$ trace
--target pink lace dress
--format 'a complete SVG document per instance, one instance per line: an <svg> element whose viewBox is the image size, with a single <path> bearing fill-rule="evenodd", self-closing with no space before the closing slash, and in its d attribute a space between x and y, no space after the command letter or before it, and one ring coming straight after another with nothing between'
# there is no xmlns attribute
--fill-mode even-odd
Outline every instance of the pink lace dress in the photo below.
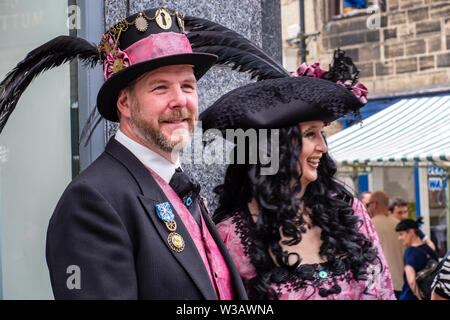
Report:
<svg viewBox="0 0 450 320"><path fill-rule="evenodd" d="M277 294L280 300L304 300L308 299L325 300L395 300L390 272L377 235L366 209L358 199L354 199L353 210L362 223L359 231L372 241L373 246L378 250L378 259L366 269L366 280L358 280L354 278L351 270L339 269L330 269L326 263L316 264L302 264L294 271L290 271L280 268L276 268L277 272L273 273L270 284ZM241 213L235 213L234 215L219 223L217 228L224 241L245 284L248 288L248 281L255 276L255 269L252 264L248 253L251 248L251 239L249 235L248 222L242 217Z"/></svg>

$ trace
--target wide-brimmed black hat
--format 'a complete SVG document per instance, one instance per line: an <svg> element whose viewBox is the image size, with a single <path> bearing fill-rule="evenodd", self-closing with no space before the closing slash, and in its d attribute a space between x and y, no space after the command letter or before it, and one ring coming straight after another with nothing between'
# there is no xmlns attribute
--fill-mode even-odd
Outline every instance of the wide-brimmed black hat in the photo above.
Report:
<svg viewBox="0 0 450 320"><path fill-rule="evenodd" d="M335 50L333 64L328 71L322 70L319 63L311 65L303 63L296 73L292 73L287 76L269 79L262 78L260 81L242 86L227 93L221 97L208 108L200 114L199 118L202 122L203 131L213 128L223 131L227 129L243 129L280 128L295 125L301 122L319 120L328 123L352 113L360 120L359 109L364 106L366 102L367 88L361 83L356 84L359 72L350 58L345 56L345 52L341 50Z"/></svg>
<svg viewBox="0 0 450 320"><path fill-rule="evenodd" d="M364 104L347 88L327 80L310 77L287 77L283 78L263 80L243 86L229 92L220 98L200 115L203 130L214 128L224 131L228 129L271 128L280 128L294 125L300 122L319 120L329 123L347 114L358 111Z"/></svg>
<svg viewBox="0 0 450 320"><path fill-rule="evenodd" d="M137 13L119 22L104 35L99 47L100 54L104 55L104 74L106 79L97 96L97 106L100 114L105 118L111 121L118 121L116 104L119 92L131 82L147 72L163 66L185 64L194 66L195 78L199 79L210 69L217 60L217 56L209 53L194 53L188 39L184 33L184 16L174 11L172 12L164 8L158 8Z"/></svg>

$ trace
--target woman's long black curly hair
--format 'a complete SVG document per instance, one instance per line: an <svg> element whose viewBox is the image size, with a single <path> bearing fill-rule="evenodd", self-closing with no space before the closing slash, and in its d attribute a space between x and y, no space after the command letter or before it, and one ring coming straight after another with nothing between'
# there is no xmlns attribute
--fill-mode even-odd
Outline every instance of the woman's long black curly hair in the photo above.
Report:
<svg viewBox="0 0 450 320"><path fill-rule="evenodd" d="M268 251L273 254L278 265L287 268L293 268L287 261L288 254L282 250L280 228L287 239L291 239L285 244L292 245L301 241L301 236L305 231L305 222L302 215L298 215L301 202L311 211L310 216L313 224L321 228L321 245L319 254L333 267L351 270L355 279L363 280L368 264L377 259L377 253L370 240L357 231L362 223L354 214L352 207L353 197L334 177L337 171L336 165L327 153L323 153L318 170L318 179L308 184L302 199L297 198L301 189L300 180L301 173L298 172L298 161L302 147L300 126L279 129L279 171L274 175L259 175L262 164L230 164L226 172L224 184L213 189L219 196L219 205L213 216L214 221L218 223L238 212L248 213L248 203L255 198L260 212L255 224L249 214L245 217L251 230L251 236L248 253L252 263L256 270L256 276L247 283L250 298L259 299L277 299L277 294L269 284L276 266ZM295 267L300 263L300 256Z"/></svg>

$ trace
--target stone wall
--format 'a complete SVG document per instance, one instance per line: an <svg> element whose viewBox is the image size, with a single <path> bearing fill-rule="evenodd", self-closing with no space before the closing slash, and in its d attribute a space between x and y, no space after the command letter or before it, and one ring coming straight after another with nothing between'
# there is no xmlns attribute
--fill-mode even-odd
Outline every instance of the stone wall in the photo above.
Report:
<svg viewBox="0 0 450 320"><path fill-rule="evenodd" d="M305 0L305 6L313 7L305 12L306 32L317 30L321 32L320 36L315 40L311 39L308 44L309 55L306 61L311 62L318 61L327 66L330 61L333 50L339 47L345 50L354 60L361 71L361 80L370 90L369 98L412 93L450 90L450 0L384 0L380 9L378 19L374 20L376 13L372 12L351 17L333 20L329 18L328 10L330 2L326 0ZM282 13L284 19L284 8L288 8L295 1L298 7L298 1L284 0L282 4ZM372 19L380 24L374 28L368 28L368 19ZM284 42L284 47L291 51L293 47Z"/></svg>
<svg viewBox="0 0 450 320"><path fill-rule="evenodd" d="M130 0L105 0L105 28L109 28L122 18L139 11L162 6L172 9L177 9L179 13L205 18L221 24L241 34L250 39L265 50L271 56L281 62L282 57L281 38L280 0L213 0L168 0L160 1L148 0L144 1ZM203 111L224 93L250 82L250 77L246 74L239 73L228 68L214 67L198 82L199 102L199 112ZM211 212L217 207L217 199L212 190L216 186L222 183L226 167L224 164L205 165L201 159L195 158L191 164L182 163L183 169L196 178L202 185L202 195L207 199ZM112 136L117 128L114 124L108 123L106 137Z"/></svg>

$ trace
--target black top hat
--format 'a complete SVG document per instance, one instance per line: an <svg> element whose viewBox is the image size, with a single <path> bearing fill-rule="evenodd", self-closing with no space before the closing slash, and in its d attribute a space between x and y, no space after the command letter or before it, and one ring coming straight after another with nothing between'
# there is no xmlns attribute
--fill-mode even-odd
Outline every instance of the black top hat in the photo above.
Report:
<svg viewBox="0 0 450 320"><path fill-rule="evenodd" d="M193 65L195 77L199 80L217 60L217 55L205 53L193 53L190 43L184 32L184 15L180 15L176 10L172 12L162 7L157 9L152 9L137 13L119 22L104 35L98 49L104 60L104 70L105 82L97 95L97 106L100 114L105 118L112 121L118 121L116 104L119 92L131 82L147 72L163 66L182 64Z"/></svg>

